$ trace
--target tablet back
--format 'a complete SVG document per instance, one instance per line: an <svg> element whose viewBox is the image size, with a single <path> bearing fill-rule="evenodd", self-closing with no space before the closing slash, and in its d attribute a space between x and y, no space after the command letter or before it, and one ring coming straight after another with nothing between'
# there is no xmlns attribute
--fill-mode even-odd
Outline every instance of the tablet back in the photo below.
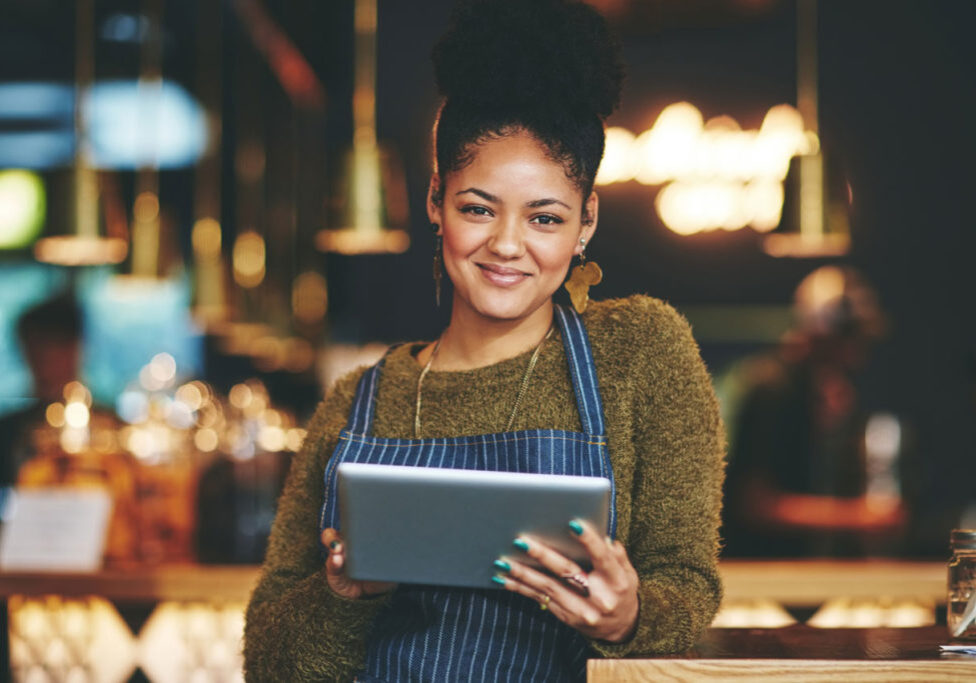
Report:
<svg viewBox="0 0 976 683"><path fill-rule="evenodd" d="M568 521L583 518L602 531L607 528L610 499L610 481L604 478L345 463L338 465L338 499L341 529L345 542L349 576L354 579L487 588L499 587L490 580L495 572L492 562L502 556L531 562L528 557L513 547L512 541L521 534L537 539L578 561L585 570L589 568L588 556L569 530Z"/></svg>

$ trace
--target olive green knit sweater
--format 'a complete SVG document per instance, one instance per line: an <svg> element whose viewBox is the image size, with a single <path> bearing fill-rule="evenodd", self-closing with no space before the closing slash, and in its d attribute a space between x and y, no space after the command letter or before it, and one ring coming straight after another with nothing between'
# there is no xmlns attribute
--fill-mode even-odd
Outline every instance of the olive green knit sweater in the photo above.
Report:
<svg viewBox="0 0 976 683"><path fill-rule="evenodd" d="M713 618L722 592L716 568L724 443L718 407L708 376L686 322L670 306L644 295L625 299L592 303L583 316L591 341L604 409L617 492L618 536L640 576L638 629L630 640L619 644L594 641L595 650L608 658L682 652L690 647ZM323 471L344 427L361 369L342 379L320 406L312 420L304 447L294 462L278 510L261 578L247 608L244 650L246 675L253 681L350 680L362 663L365 637L374 615L388 601L384 596L352 601L335 595L327 585L320 548L318 522L323 495ZM526 353L487 367L457 372L430 371L423 384L423 437L441 437L503 431L530 355ZM543 348L512 430L548 428L582 431L561 339L557 331ZM403 345L389 356L380 383L373 433L378 437L412 438L417 384L421 368L413 357L421 345Z"/></svg>

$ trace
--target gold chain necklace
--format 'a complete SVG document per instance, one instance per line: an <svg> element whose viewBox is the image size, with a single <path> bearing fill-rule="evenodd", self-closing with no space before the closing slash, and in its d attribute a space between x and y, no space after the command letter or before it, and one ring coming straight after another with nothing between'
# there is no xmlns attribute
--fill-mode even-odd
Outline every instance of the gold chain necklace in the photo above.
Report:
<svg viewBox="0 0 976 683"><path fill-rule="evenodd" d="M509 418L504 430L506 432L510 431L526 392L532 372L537 362L545 341L550 338L556 326L551 325L546 334L535 347L524 372L519 390ZM435 343L434 347L428 360L422 369L418 378L415 410L414 431L414 438L421 439L421 422L422 388L424 380L431 367L440 345L440 338Z"/></svg>

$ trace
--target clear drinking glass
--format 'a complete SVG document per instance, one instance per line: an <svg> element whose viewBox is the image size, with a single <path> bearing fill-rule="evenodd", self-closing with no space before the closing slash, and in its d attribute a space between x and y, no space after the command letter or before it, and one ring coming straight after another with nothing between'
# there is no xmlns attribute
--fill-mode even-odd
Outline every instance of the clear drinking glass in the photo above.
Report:
<svg viewBox="0 0 976 683"><path fill-rule="evenodd" d="M947 624L949 633L953 638L967 640L976 640L976 529L956 529L951 532L950 541L952 555L948 563L947 589Z"/></svg>

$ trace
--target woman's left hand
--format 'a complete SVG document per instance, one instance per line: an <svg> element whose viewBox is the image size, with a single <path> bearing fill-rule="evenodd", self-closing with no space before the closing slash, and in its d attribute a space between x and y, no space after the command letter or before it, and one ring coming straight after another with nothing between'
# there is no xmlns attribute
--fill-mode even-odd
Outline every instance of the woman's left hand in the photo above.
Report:
<svg viewBox="0 0 976 683"><path fill-rule="evenodd" d="M523 537L516 539L515 546L527 548L522 551L555 575L551 576L528 566L512 556L501 558L495 565L507 590L519 593L538 602L541 609L548 609L561 621L575 628L587 637L613 642L622 642L631 636L636 627L639 607L637 573L630 562L624 545L597 533L587 522L570 521L571 535L583 545L590 557L594 569L587 573L575 562L538 541Z"/></svg>

